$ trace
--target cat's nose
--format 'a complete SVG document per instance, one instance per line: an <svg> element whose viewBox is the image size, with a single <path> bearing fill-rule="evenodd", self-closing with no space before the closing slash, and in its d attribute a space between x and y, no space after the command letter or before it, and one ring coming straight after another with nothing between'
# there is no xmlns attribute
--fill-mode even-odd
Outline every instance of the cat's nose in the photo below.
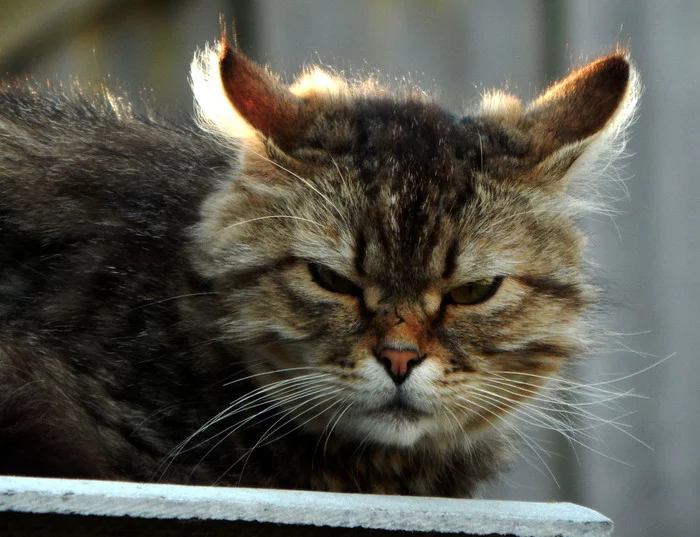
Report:
<svg viewBox="0 0 700 537"><path fill-rule="evenodd" d="M388 346L381 346L375 353L378 360L385 368L395 384L399 385L405 381L412 369L422 361L424 357L420 355L419 351L414 348L395 348Z"/></svg>

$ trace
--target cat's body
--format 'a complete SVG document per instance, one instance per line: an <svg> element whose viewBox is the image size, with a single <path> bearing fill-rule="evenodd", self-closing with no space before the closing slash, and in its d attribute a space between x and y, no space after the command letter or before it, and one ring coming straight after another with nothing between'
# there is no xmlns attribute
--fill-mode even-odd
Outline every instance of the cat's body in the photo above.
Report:
<svg viewBox="0 0 700 537"><path fill-rule="evenodd" d="M136 117L119 106L13 87L0 92L0 473L428 495L465 496L509 462L510 427L498 424L585 345L580 320L593 295L580 269L582 240L563 181L595 144L608 146L629 118L635 89L625 57L614 55L574 75L524 112L510 96L493 96L475 118L456 118L413 96L394 96L379 88L352 87L319 72L308 76L290 92L222 42L220 57L205 54L195 68L195 88L206 131Z"/></svg>

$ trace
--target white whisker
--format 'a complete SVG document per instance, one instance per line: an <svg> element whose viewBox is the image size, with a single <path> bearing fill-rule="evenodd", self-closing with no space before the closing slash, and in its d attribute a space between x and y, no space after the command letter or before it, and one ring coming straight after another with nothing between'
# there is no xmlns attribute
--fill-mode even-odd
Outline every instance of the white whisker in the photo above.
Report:
<svg viewBox="0 0 700 537"><path fill-rule="evenodd" d="M305 401L293 408L296 409L305 404L309 401L327 395L329 390L324 391L313 389L301 394L296 394L292 397L286 398L282 401L275 402L274 405L265 407L263 410L223 430L207 440L208 442L217 437L223 435L200 459L192 471L194 472L199 465L220 445L235 432L252 421L256 425L277 417L279 413L266 416L263 420L256 420L262 415L278 409L284 409L284 405L300 399ZM283 414L280 420L287 416L288 412ZM309 398L310 394L314 396ZM278 420L273 426L280 421Z"/></svg>
<svg viewBox="0 0 700 537"><path fill-rule="evenodd" d="M346 220L345 214L324 194L313 185L309 180L305 179L296 173L277 162L265 156L251 148L250 146L240 143L241 147L273 165L297 179L321 197L328 205L334 209L342 221Z"/></svg>
<svg viewBox="0 0 700 537"><path fill-rule="evenodd" d="M317 226L325 230L328 228L315 221L310 219L297 216L289 215L267 215L249 219L229 225L221 229L220 232L223 232L232 228L246 224L264 220L273 219L290 219L307 222Z"/></svg>
<svg viewBox="0 0 700 537"><path fill-rule="evenodd" d="M522 432L515 426L509 427L531 450L540 461L558 488L559 484L552 471L540 454L540 451L550 456L550 453L546 450L533 439L530 438ZM479 408L491 414L501 421L504 421L503 417L490 409L470 399L459 397L463 401ZM477 412L475 413L484 419L489 423L493 430L499 429L485 416ZM459 407L468 412L475 412L473 410L458 403L454 403ZM531 463L532 467L541 472L541 469ZM525 459L526 461L530 462L529 460Z"/></svg>
<svg viewBox="0 0 700 537"><path fill-rule="evenodd" d="M220 433L206 440L188 448L187 447L193 439L221 420L227 419L233 415L256 407L265 403L259 400L269 398L269 392L299 388L312 383L320 381L330 375L322 373L315 373L278 381L259 387L243 395L231 403L224 409L211 418L179 444L166 456L156 470L156 474L164 476L167 472L175 458L183 453L199 447L217 437ZM278 373L303 370L317 370L317 368L305 367L297 367L250 375L224 384L224 386L229 386L243 381L262 376Z"/></svg>
<svg viewBox="0 0 700 537"><path fill-rule="evenodd" d="M345 407L345 408L335 420L326 437L324 444L323 452L325 456L327 449L328 443L333 432L340 421L347 411L354 405L354 401ZM345 402L347 398L342 401Z"/></svg>
<svg viewBox="0 0 700 537"><path fill-rule="evenodd" d="M340 402L337 400L331 405L302 423L293 428L280 436L270 440L266 440L274 433L294 421L294 419L304 415L321 405L322 405L335 398L335 394L343 389L336 389L336 391L330 394L327 393L309 398L307 400L287 411L264 432L254 446L249 449L246 454L237 459L214 483L215 485L240 462L244 460L239 476L239 483L242 478L245 467L253 452L257 448L275 442L302 427ZM323 400L290 419L286 420L279 426L278 424L299 408L313 401L323 397Z"/></svg>

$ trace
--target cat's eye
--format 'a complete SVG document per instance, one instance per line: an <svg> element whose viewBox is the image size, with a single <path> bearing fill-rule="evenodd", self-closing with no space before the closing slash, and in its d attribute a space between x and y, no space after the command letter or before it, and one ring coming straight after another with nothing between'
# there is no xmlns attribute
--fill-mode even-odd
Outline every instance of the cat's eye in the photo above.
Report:
<svg viewBox="0 0 700 537"><path fill-rule="evenodd" d="M316 263L309 263L309 268L313 281L322 287L330 291L341 294L347 294L359 296L361 293L361 289L350 280L338 274L334 271L327 267Z"/></svg>
<svg viewBox="0 0 700 537"><path fill-rule="evenodd" d="M447 296L451 302L461 305L472 305L484 302L492 297L496 292L503 281L503 277L496 277L477 280L458 287L450 291Z"/></svg>

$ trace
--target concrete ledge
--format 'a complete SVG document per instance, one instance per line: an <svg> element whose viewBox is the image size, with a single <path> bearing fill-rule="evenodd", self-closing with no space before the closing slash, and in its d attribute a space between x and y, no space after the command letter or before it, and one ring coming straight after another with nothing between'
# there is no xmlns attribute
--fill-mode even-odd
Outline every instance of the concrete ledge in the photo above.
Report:
<svg viewBox="0 0 700 537"><path fill-rule="evenodd" d="M344 494L258 489L201 487L98 481L0 477L0 527L6 528L2 535L160 535L281 535L346 535L352 527L352 536L383 535L387 529L394 535L410 532L446 535L509 535L521 537L610 536L613 522L594 511L573 504L557 503L538 503Z"/></svg>

